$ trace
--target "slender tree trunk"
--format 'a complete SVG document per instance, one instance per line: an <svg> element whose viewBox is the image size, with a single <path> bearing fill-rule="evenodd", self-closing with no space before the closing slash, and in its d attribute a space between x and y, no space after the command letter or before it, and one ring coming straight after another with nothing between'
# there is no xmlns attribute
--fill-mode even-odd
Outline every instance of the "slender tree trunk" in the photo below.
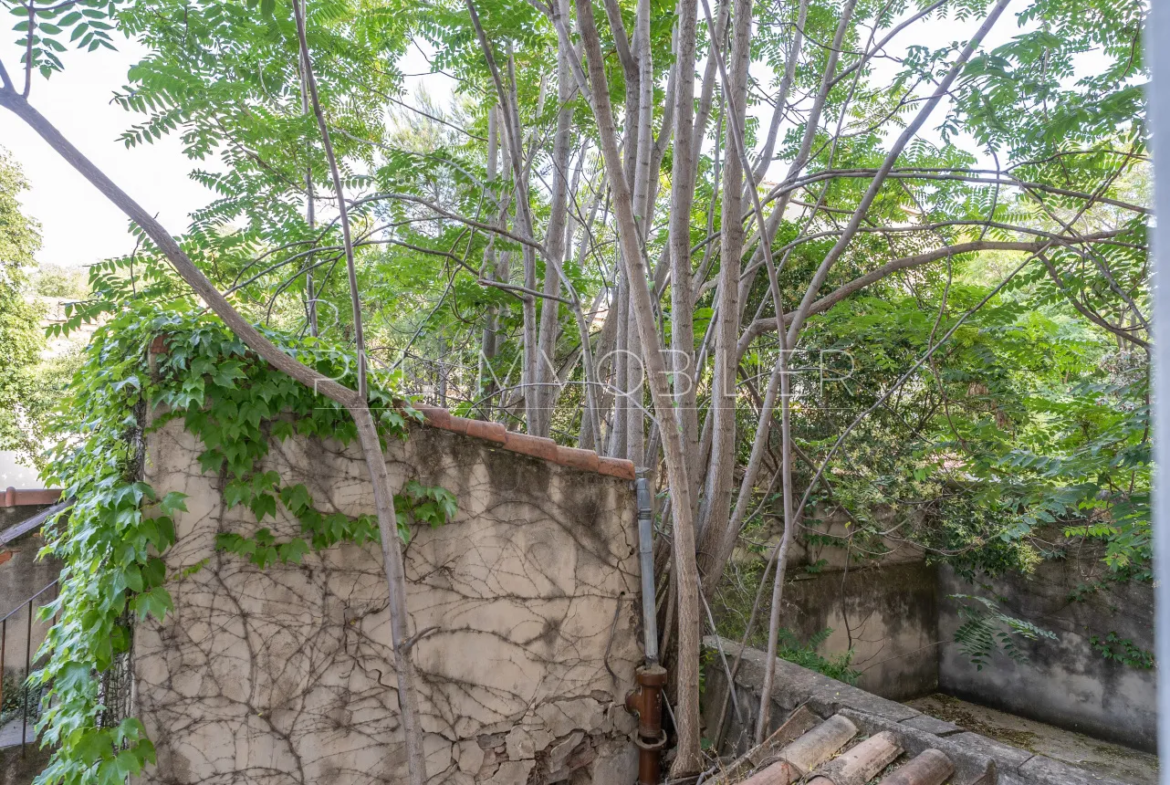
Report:
<svg viewBox="0 0 1170 785"><path fill-rule="evenodd" d="M616 292L616 312L611 318L616 318L616 339L612 355L615 386L614 404L608 454L613 457L626 458L628 422L629 390L628 377L630 365L628 357L629 323L630 325L628 270L624 267L619 271Z"/></svg>
<svg viewBox="0 0 1170 785"><path fill-rule="evenodd" d="M637 140L632 193L634 215L640 238L640 246L645 253L651 210L652 188L650 180L654 148L653 119L653 74L650 44L650 0L638 0L636 11L636 24L633 45L638 69L636 125L633 134L627 134ZM638 342L629 339L631 331L627 328L627 382L631 395L627 402L627 458L642 466L645 460L644 363ZM634 119L627 116L627 124Z"/></svg>
<svg viewBox="0 0 1170 785"><path fill-rule="evenodd" d="M800 330L831 267L851 241L882 185L900 154L949 90L961 71L1011 0L999 0L971 40L967 44L932 94L893 145L837 242L827 254L806 289L801 303L794 314L786 337L781 342L781 349L796 347ZM793 513L792 506L793 489L787 486L784 490L785 512L785 533L777 563L770 620L768 650L761 693L761 706L756 738L766 732L775 667L775 654L778 638L779 610L782 599L786 552L791 536L793 516L802 514L803 505ZM787 399L788 389L783 384L782 393L784 406L782 423L784 445L790 445ZM787 464L788 452L783 457Z"/></svg>
<svg viewBox="0 0 1170 785"><path fill-rule="evenodd" d="M788 98L795 76L796 66L800 56L808 9L808 0L800 0L796 23L792 30L792 36L786 57L785 71L779 87L774 110L769 126L768 134L753 171L752 182L759 183L764 177L772 162L780 126L787 110Z"/></svg>
<svg viewBox="0 0 1170 785"><path fill-rule="evenodd" d="M917 133L933 111L950 90L953 83L1011 0L999 0L993 8L973 37L968 42L931 96L922 106L917 114L895 141L837 241L824 258L806 289L800 304L794 313L788 333L788 346L793 347L819 291L832 267L852 241L873 202L901 153Z"/></svg>
<svg viewBox="0 0 1170 785"><path fill-rule="evenodd" d="M786 182L797 176L808 162L816 135L820 127L820 119L832 88L838 60L857 0L846 0L841 11L841 16L827 58L821 81L809 112L798 153L790 165L785 178ZM760 233L765 239L758 248L763 248L764 243L771 244L786 212L793 191L787 191L779 198L770 215L765 221ZM752 272L742 277L740 288L741 302L746 302L746 295L755 281L755 276L762 254L758 249L749 266Z"/></svg>
<svg viewBox="0 0 1170 785"><path fill-rule="evenodd" d="M729 15L731 0L720 0L715 29L711 35L711 51L706 62L700 96L698 112L695 119L691 157L697 172L703 140L713 103L716 74L716 49L722 49Z"/></svg>
<svg viewBox="0 0 1170 785"><path fill-rule="evenodd" d="M481 343L477 377L477 400L485 400L495 392L494 378L489 368L496 355L496 335L498 327L498 315L496 306L487 309ZM488 190L493 188L498 174L499 136L498 109L493 106L488 112L488 136L486 174ZM497 280L497 258L494 235L489 241L484 255L482 276L487 280ZM503 223L504 217L502 205L497 211L498 223Z"/></svg>
<svg viewBox="0 0 1170 785"><path fill-rule="evenodd" d="M740 276L745 232L742 217L744 213L744 169L738 155L727 155L723 172L723 196L717 324L711 406L713 410L713 442L703 501L700 510L699 566L702 573L710 563L715 546L727 524L736 455L736 348L738 343L740 315ZM727 114L729 127L736 123L741 129L746 123L746 107L752 12L752 0L734 0L733 27L729 81L727 88Z"/></svg>
<svg viewBox="0 0 1170 785"><path fill-rule="evenodd" d="M668 426L661 429L669 483L675 511L674 542L675 569L680 587L678 594L679 633L677 729L679 742L671 773L676 776L697 772L702 764L699 743L699 642L698 575L694 558L694 535L684 453L667 379L667 367L654 313L654 306L647 278L646 265L639 248L632 197L619 150L600 41L595 25L591 0L576 0L577 16L588 65L592 104L613 194L623 261L628 274L633 310L646 361L646 371L655 410Z"/></svg>
<svg viewBox="0 0 1170 785"><path fill-rule="evenodd" d="M694 65L696 54L697 0L679 0L677 7L679 22L676 37L676 75L674 121L674 157L672 182L669 244L671 263L671 285L672 369L674 373L674 390L681 422L683 446L687 459L687 477L696 476L698 445L697 386L698 376L694 353L694 301L691 286L691 213L694 201L696 166L694 155Z"/></svg>
<svg viewBox="0 0 1170 785"><path fill-rule="evenodd" d="M354 250L343 187L327 124L319 99L306 35L305 20L298 3L294 0L298 35L309 94L330 168L337 200L344 244L352 303L355 337L358 356L358 405L351 408L373 485L385 571L389 592L392 639L399 686L399 700L411 785L423 785L426 779L425 757L417 691L417 682L408 645L409 621L405 572L390 481L374 419L368 406L367 362Z"/></svg>
<svg viewBox="0 0 1170 785"><path fill-rule="evenodd" d="M561 283L558 266L565 255L566 241L565 237L569 192L569 164L574 86L568 61L569 55L558 47L557 68L558 96L557 126L552 157L552 196L549 221L545 245L551 263L546 264L543 291L546 297L542 302L539 329L536 386L532 396L536 403L529 415L529 433L547 438L551 431L551 413L557 387L555 383L555 365L556 339L559 332L558 302L550 298L560 296ZM563 17L568 17L567 0L553 0L556 12Z"/></svg>
<svg viewBox="0 0 1170 785"><path fill-rule="evenodd" d="M498 94L504 123L505 139L510 148L510 155L514 179L514 189L516 204L516 227L520 235L530 241L533 237L533 224L528 194L526 165L521 145L522 135L515 88L514 59L509 55L509 84L505 86L490 45L479 19L473 0L464 0ZM521 381L528 418L532 414L534 399L534 384L537 377L537 334L535 297L527 293L522 300L523 326L523 360ZM522 248L524 286L529 292L536 291L535 251L531 244L525 243Z"/></svg>
<svg viewBox="0 0 1170 785"><path fill-rule="evenodd" d="M370 409L363 406L351 409L373 485L383 559L390 597L391 637L394 649L394 663L399 684L398 701L404 727L410 785L424 785L427 778L417 685L418 679L413 663L413 642L410 637L404 560L397 525L393 494L379 437Z"/></svg>
<svg viewBox="0 0 1170 785"><path fill-rule="evenodd" d="M328 128L320 103L305 31L304 10L300 2L293 0L292 4L296 19L301 61L311 105L321 134L324 151L330 167L337 200L351 300L354 336L357 352L358 395L364 401L368 399L367 378L367 360L360 297L357 283L356 264L351 229L341 179Z"/></svg>
<svg viewBox="0 0 1170 785"><path fill-rule="evenodd" d="M306 257L304 268L306 317L310 334L314 337L319 336L319 329L313 271L313 253ZM305 189L306 193L306 221L311 231L316 228L314 194L311 154L311 145L306 145ZM301 104L302 112L307 118L311 113L307 83L307 66L302 52L299 58ZM292 0L302 3L301 10L302 16L305 11L304 4L308 0Z"/></svg>

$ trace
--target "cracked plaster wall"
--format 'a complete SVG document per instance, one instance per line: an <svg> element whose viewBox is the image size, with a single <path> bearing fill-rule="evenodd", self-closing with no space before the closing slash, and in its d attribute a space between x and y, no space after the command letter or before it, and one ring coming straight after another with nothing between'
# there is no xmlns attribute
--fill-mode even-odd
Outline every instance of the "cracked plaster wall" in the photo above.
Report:
<svg viewBox="0 0 1170 785"><path fill-rule="evenodd" d="M456 785L468 783L630 783L636 775L636 752L628 740L633 723L621 704L639 661L635 502L630 483L497 450L488 442L417 426L408 441L389 445L388 465L396 484L411 478L445 487L456 495L460 509L454 522L436 529L416 528L406 552L412 631L436 627L416 644L429 782ZM224 508L217 477L199 472L200 444L175 421L149 436L147 479L157 490L186 492L188 512L176 515L177 543L166 555L169 575L207 560L204 568L170 586L176 607L163 623L143 622L136 628L134 655L136 707L158 749L158 765L143 778L151 783L217 785L356 785L405 781L406 771L388 621L386 587L378 546L346 544L306 556L301 565L273 565L262 571L235 554L215 552L217 532L252 533L259 527L248 510ZM284 483L304 482L321 510L356 514L373 510L372 495L359 450L297 437L273 446L264 468L278 470ZM296 535L296 521L284 517L263 522L280 538Z"/></svg>

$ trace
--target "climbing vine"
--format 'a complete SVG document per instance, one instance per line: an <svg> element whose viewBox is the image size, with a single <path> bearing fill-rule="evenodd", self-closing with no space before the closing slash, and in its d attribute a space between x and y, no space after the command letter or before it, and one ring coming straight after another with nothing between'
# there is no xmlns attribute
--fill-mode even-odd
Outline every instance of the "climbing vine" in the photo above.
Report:
<svg viewBox="0 0 1170 785"><path fill-rule="evenodd" d="M220 534L216 545L263 568L274 563L299 563L306 554L344 541L361 544L379 539L375 517L321 512L303 484L286 482L278 473L260 468L271 444L294 436L329 438L348 444L357 430L344 408L292 380L255 356L217 319L183 298L163 307L132 297L95 333L54 425L59 442L50 452L46 479L75 501L69 513L49 528L47 550L63 561L60 597L40 611L43 620L59 613L42 650L48 661L30 680L44 690L42 739L56 750L37 783L119 785L155 761L154 748L138 718L117 716L102 678L131 647L133 620L162 619L173 607L168 585L186 576L168 573L162 556L175 540L174 513L186 510L183 493L161 493L142 480L145 433L177 418L201 441L200 469L219 476L225 505L247 507L261 524L284 507L300 524L300 536L279 541L266 526L249 536ZM409 481L395 499L401 538L409 538L410 524L441 525L455 515L455 499L447 490ZM370 388L370 403L384 439L406 438L409 420L421 421L421 414L392 394L397 379L386 375ZM274 332L268 336L286 351L330 377L352 384L349 356L329 343L311 338L294 341Z"/></svg>
<svg viewBox="0 0 1170 785"><path fill-rule="evenodd" d="M1130 639L1121 637L1115 632L1111 631L1104 636L1090 636L1090 646L1107 660L1111 660L1138 670L1153 670L1157 662L1153 652L1141 648Z"/></svg>

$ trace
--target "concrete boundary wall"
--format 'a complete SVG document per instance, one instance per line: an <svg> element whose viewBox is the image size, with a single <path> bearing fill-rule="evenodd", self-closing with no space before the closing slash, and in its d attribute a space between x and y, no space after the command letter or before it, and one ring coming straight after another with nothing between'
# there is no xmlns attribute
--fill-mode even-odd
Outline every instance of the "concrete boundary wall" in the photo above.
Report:
<svg viewBox="0 0 1170 785"><path fill-rule="evenodd" d="M415 426L408 440L389 444L388 467L395 485L410 479L443 486L458 497L459 515L446 526L416 528L405 551L412 629L428 631L415 644L430 783L514 785L561 782L604 785L633 781L637 754L629 739L634 723L621 705L641 656L637 628L636 500L629 480L540 459L447 429ZM238 555L216 552L215 537L224 531L251 535L261 527L245 508L225 509L217 477L198 471L199 442L174 421L148 437L147 479L157 490L186 492L188 512L176 515L178 542L166 555L168 574L203 566L171 587L176 609L164 623L138 624L134 654L137 708L158 748L158 764L144 779L152 783L239 785L362 785L405 781L405 765L388 622L386 587L378 545L343 545L305 557L303 563L257 568ZM296 438L274 443L263 468L277 471L285 484L303 482L322 510L355 514L373 511L372 495L359 449L325 441ZM280 539L297 535L299 526L282 510L262 523Z"/></svg>
<svg viewBox="0 0 1170 785"><path fill-rule="evenodd" d="M1096 591L1078 594L1077 588L1091 583L1081 570L1102 568L1098 560L1072 559L1041 562L1033 576L1007 576L972 584L945 567L939 567L939 686L943 692L1014 714L1153 753L1157 747L1157 672L1107 658L1092 643L1093 636L1103 640L1111 632L1139 650L1153 651L1153 587L1135 582L1116 583L1093 581ZM1019 662L997 650L985 667L977 668L954 641L954 633L963 622L955 595L977 595L997 599L1003 612L1029 621L1058 635L1057 640L1018 641L1027 658Z"/></svg>
<svg viewBox="0 0 1170 785"><path fill-rule="evenodd" d="M858 687L894 700L905 700L938 691L1034 720L1150 752L1156 750L1156 671L1106 657L1099 648L1110 633L1124 642L1112 645L1113 652L1152 652L1154 645L1152 585L1134 581L1112 581L1097 549L1077 541L1064 540L1060 532L1046 532L1044 538L1065 548L1066 558L1043 560L1033 574L964 580L946 565L930 565L904 548L893 552L889 561L844 569L844 549L822 545L797 551L790 561L780 623L804 641L828 627L834 631L817 651L827 657L853 652L851 667L860 672ZM995 601L1001 611L1055 633L1058 639L1016 640L1026 659L1018 662L997 650L980 669L953 639L963 621L955 595L977 596Z"/></svg>

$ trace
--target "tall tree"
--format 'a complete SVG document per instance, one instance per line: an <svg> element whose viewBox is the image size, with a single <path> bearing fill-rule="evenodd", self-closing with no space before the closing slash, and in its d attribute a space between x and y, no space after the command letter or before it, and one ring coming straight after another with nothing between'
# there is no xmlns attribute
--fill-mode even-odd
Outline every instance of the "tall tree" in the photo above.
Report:
<svg viewBox="0 0 1170 785"><path fill-rule="evenodd" d="M154 227L146 253L163 254L247 336L253 321L341 340L370 361L399 369L411 389L464 413L635 460L653 478L662 497L658 558L663 640L677 694L675 775L702 769L698 729L699 605L728 585L723 576L747 529L780 521L768 558L776 570L758 587L770 650L776 649L786 552L817 503L847 505L865 531L876 530L874 499L901 504L846 465L861 441L871 443L875 465L930 473L912 493L958 484L963 502L941 501L914 541L933 548L955 536L985 537L991 519L1003 520L1001 563L1020 563L1031 520L1075 496L1113 548L1115 565L1135 565L1143 553L1143 391L1135 379L1149 344L1146 198L1137 185L1146 166L1139 0L937 0L933 2L636 0L448 0L427 4L242 4L233 0L85 0L86 13L36 0L0 0L19 11L25 78L5 82L0 102L45 129L26 99L34 71L57 71L66 40L88 48L111 44L110 23L139 38L150 50L117 101L143 117L124 136L134 146L177 132L192 158L220 157L219 171L194 173L219 194L175 243ZM1004 368L1015 349L1009 329L1044 331L1004 304L1018 292L1118 347L1109 380L1079 366L1073 377L1106 385L1127 414L1112 420L1041 367L1028 368L1091 412L1088 432L1053 434L1053 416L1007 402L1045 397ZM451 107L404 94L395 63L415 37L433 45L432 69L455 80ZM866 391L829 393L808 359L853 346ZM964 277L984 268L999 271L975 294ZM1000 360L979 366L965 350L977 344ZM976 325L997 337L985 346L967 334ZM983 43L993 29L1007 42L989 51ZM1083 74L1086 51L1101 65ZM362 396L334 389L350 406ZM764 700L757 731L769 723Z"/></svg>

